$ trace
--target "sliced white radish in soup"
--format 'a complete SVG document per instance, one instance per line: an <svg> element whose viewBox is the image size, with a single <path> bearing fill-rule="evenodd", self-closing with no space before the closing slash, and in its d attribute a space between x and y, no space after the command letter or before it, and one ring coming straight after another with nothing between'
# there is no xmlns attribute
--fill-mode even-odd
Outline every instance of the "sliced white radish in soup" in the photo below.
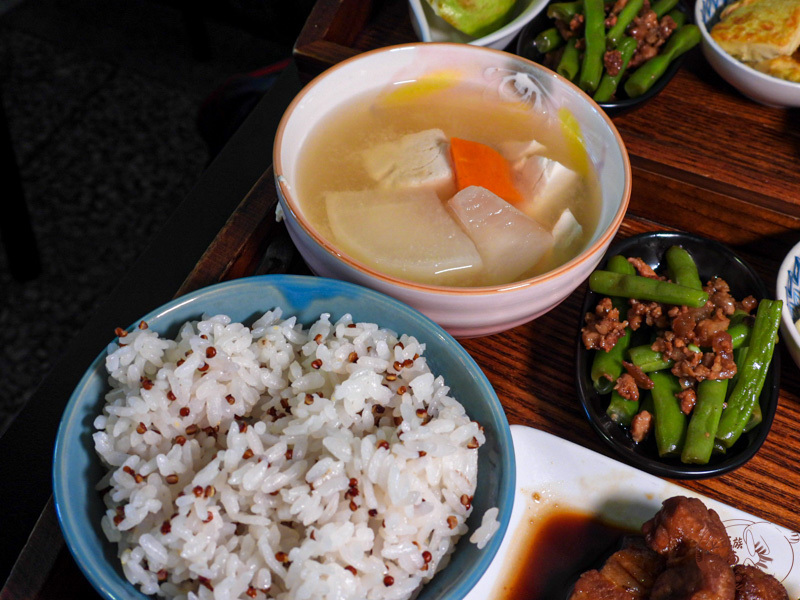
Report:
<svg viewBox="0 0 800 600"><path fill-rule="evenodd" d="M498 196L482 187L470 186L456 194L448 203L448 207L474 243L483 260L485 277L489 286L511 281L532 269L553 245L553 236L538 223Z"/></svg>
<svg viewBox="0 0 800 600"><path fill-rule="evenodd" d="M473 243L447 211L433 190L369 190L348 192L329 192L324 195L330 224L338 246L355 258L384 273L398 277L436 285L467 285L482 269L482 259Z"/></svg>

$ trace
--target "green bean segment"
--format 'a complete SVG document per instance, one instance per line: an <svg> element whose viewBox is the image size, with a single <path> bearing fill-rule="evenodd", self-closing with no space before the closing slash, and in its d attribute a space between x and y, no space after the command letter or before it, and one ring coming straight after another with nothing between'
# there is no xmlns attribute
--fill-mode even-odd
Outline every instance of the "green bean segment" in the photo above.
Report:
<svg viewBox="0 0 800 600"><path fill-rule="evenodd" d="M617 20L613 27L610 28L605 37L612 46L617 44L624 34L627 28L642 8L644 4L644 0L629 0L617 16Z"/></svg>
<svg viewBox="0 0 800 600"><path fill-rule="evenodd" d="M539 53L544 54L560 47L564 44L564 39L556 28L552 27L541 32L536 36L533 43Z"/></svg>
<svg viewBox="0 0 800 600"><path fill-rule="evenodd" d="M639 411L639 402L634 400L629 400L621 396L616 390L611 392L611 396L606 413L612 421L624 426L630 426L634 417Z"/></svg>
<svg viewBox="0 0 800 600"><path fill-rule="evenodd" d="M622 64L619 72L615 75L610 75L608 71L605 72L595 93L593 99L598 102L607 102L613 97L632 57L635 52L637 45L636 39L629 37L623 37L617 46L622 58Z"/></svg>
<svg viewBox="0 0 800 600"><path fill-rule="evenodd" d="M665 360L660 352L651 349L650 345L643 345L630 348L628 352L630 362L646 373L668 369L672 367L673 361L669 359Z"/></svg>
<svg viewBox="0 0 800 600"><path fill-rule="evenodd" d="M682 11L678 9L674 9L667 13L674 21L678 28L682 27L686 22L686 14Z"/></svg>
<svg viewBox="0 0 800 600"><path fill-rule="evenodd" d="M606 50L605 39L605 16L603 0L584 0L584 30L585 48L578 81L579 88L590 94L594 92L598 86L603 72L603 56Z"/></svg>
<svg viewBox="0 0 800 600"><path fill-rule="evenodd" d="M700 31L695 24L685 24L672 34L663 49L661 53L641 65L627 80L624 87L625 91L630 98L634 98L640 96L649 90L652 86L664 73L671 62L700 42L701 36Z"/></svg>
<svg viewBox="0 0 800 600"><path fill-rule="evenodd" d="M601 394L608 394L613 388L616 381L622 373L623 369L622 362L629 347L631 334L628 330L625 335L618 340L612 349L607 352L600 350L595 353L591 369L591 378L593 382L594 389Z"/></svg>
<svg viewBox="0 0 800 600"><path fill-rule="evenodd" d="M663 16L668 13L672 10L676 8L679 0L657 0L651 5L651 9L656 13L656 15L659 19Z"/></svg>
<svg viewBox="0 0 800 600"><path fill-rule="evenodd" d="M755 404L750 418L744 428L743 434L749 432L761 423L763 419L763 414L759 398L759 402ZM746 359L747 354L749 350L749 346L745 345L734 351L734 360L737 365L742 365ZM737 381L738 381L740 371L738 369L737 372L731 380L730 380L728 388L730 390L734 389Z"/></svg>
<svg viewBox="0 0 800 600"><path fill-rule="evenodd" d="M623 370L622 362L625 358L631 341L632 335L630 328L626 328L624 335L618 339L615 345L608 351L599 351L595 353L592 364L591 373L594 389L601 394L610 393ZM617 255L610 258L607 263L607 267L610 271L620 273L634 273L635 269L624 257ZM620 313L620 319L623 319L627 305L627 299L612 296L611 300L614 306Z"/></svg>
<svg viewBox="0 0 800 600"><path fill-rule="evenodd" d="M734 362L739 366L743 364L746 359L747 354L749 350L749 346L746 345L734 350ZM729 382L729 390L733 390L735 387L741 373L741 369L737 367L737 371L734 375Z"/></svg>
<svg viewBox="0 0 800 600"><path fill-rule="evenodd" d="M728 399L726 408L722 415L716 437L722 445L728 448L732 447L744 431L758 402L775 346L783 301L763 299L759 304L751 335L747 354L742 364L738 366L739 374L735 386Z"/></svg>
<svg viewBox="0 0 800 600"><path fill-rule="evenodd" d="M697 393L697 400L688 423L686 437L681 454L682 463L707 464L713 451L716 434L725 402L728 384L728 380L722 379L720 380L704 380L698 384Z"/></svg>
<svg viewBox="0 0 800 600"><path fill-rule="evenodd" d="M626 274L635 274L636 271L633 265L622 255L614 255L607 261L606 270L617 273Z"/></svg>
<svg viewBox="0 0 800 600"><path fill-rule="evenodd" d="M676 377L667 371L657 371L649 374L654 386L650 391L653 402L655 422L655 439L659 457L666 457L680 455L686 434L687 424L687 416L681 411L679 401L675 395L682 390Z"/></svg>
<svg viewBox="0 0 800 600"><path fill-rule="evenodd" d="M752 331L751 327L745 323L738 323L740 324L730 325L727 331L731 335L732 347L735 349L749 345Z"/></svg>
<svg viewBox="0 0 800 600"><path fill-rule="evenodd" d="M597 293L610 296L620 296L675 305L686 305L692 307L702 307L708 299L708 294L701 290L697 290L666 281L657 280L635 275L626 275L597 270L590 275L589 284L591 290Z"/></svg>
<svg viewBox="0 0 800 600"><path fill-rule="evenodd" d="M632 264L624 257L620 255L615 255L609 259L606 265L606 270L614 273L635 275L636 271ZM611 296L613 306L618 309L620 313L620 320L624 319L628 308L628 298L617 296Z"/></svg>
<svg viewBox="0 0 800 600"><path fill-rule="evenodd" d="M577 75L580 68L580 54L577 45L577 41L569 41L566 45L556 68L556 72L567 79L573 81Z"/></svg>
<svg viewBox="0 0 800 600"><path fill-rule="evenodd" d="M732 347L736 350L745 347L749 345L752 328L751 323L752 319L749 314L742 310L737 309L731 317L727 331L731 337ZM737 365L741 363L737 357L735 361Z"/></svg>
<svg viewBox="0 0 800 600"><path fill-rule="evenodd" d="M574 0L576 1L554 3L549 5L546 13L549 18L553 19L557 19L568 23L575 15L581 13L583 6L583 0Z"/></svg>
<svg viewBox="0 0 800 600"><path fill-rule="evenodd" d="M666 253L666 260L670 277L674 283L702 291L703 287L694 260L686 250L679 246L671 246Z"/></svg>

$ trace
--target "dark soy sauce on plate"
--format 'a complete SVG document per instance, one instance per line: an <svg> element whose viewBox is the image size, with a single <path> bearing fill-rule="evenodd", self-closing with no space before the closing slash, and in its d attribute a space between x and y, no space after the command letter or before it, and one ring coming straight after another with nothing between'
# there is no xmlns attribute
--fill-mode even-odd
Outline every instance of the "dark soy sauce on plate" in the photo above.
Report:
<svg viewBox="0 0 800 600"><path fill-rule="evenodd" d="M518 552L497 598L505 600L519 599L530 600L562 600L581 572L601 566L607 556L616 549L622 537L636 532L606 523L594 516L579 512L556 510L543 516L541 521L535 519L527 529L519 531L521 539L516 540Z"/></svg>

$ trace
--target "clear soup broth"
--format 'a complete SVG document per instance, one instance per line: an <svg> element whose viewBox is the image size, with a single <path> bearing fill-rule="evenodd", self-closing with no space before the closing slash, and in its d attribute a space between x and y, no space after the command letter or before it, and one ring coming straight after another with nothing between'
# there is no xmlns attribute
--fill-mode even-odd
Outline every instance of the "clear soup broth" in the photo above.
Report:
<svg viewBox="0 0 800 600"><path fill-rule="evenodd" d="M382 273L423 284L470 287L507 284L542 274L576 257L587 245L597 227L601 203L600 185L583 148L566 142L562 115L536 113L529 104L501 100L495 92L462 83L437 89L411 82L396 85L388 92L363 96L335 111L312 131L299 156L296 183L300 208L313 227L343 253ZM499 246L486 248L475 242L482 260L463 258L462 253L474 257L472 250L448 246L454 239L461 240L465 223L456 220L456 230L450 222L453 212L448 201L458 188L437 188L438 205L431 207L430 192L423 202L389 199L385 180L376 179L375 170L368 168L378 154L402 147L407 136L440 129L445 139L458 138L483 144L506 156L517 188L527 183L519 173L530 165L518 154L509 154L508 147L530 149L530 142L537 141L533 156L539 165L556 163L572 176L568 194L533 209L536 225L556 242L544 250L525 246L532 238L534 247L541 243L523 227L518 242L507 218L491 233L485 228L478 232ZM409 157L394 158L402 164L382 165L377 170L395 172L433 148L413 148ZM568 236L557 237L553 227L563 229L561 217L568 208ZM534 264L508 265L519 257L531 257L540 253ZM448 149L440 150L444 159L454 164ZM515 209L502 214L518 216ZM518 208L529 217L531 212ZM445 230L439 229L447 221Z"/></svg>

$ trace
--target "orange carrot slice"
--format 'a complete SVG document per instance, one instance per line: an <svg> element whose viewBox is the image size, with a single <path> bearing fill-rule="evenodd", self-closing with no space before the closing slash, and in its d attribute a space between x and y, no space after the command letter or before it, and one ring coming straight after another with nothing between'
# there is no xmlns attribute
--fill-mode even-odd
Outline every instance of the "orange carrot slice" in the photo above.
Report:
<svg viewBox="0 0 800 600"><path fill-rule="evenodd" d="M511 168L507 160L498 152L489 146L477 142L451 137L450 144L451 155L455 173L457 187L459 191L470 186L482 186L511 204L518 204L522 202L523 198L512 182Z"/></svg>

